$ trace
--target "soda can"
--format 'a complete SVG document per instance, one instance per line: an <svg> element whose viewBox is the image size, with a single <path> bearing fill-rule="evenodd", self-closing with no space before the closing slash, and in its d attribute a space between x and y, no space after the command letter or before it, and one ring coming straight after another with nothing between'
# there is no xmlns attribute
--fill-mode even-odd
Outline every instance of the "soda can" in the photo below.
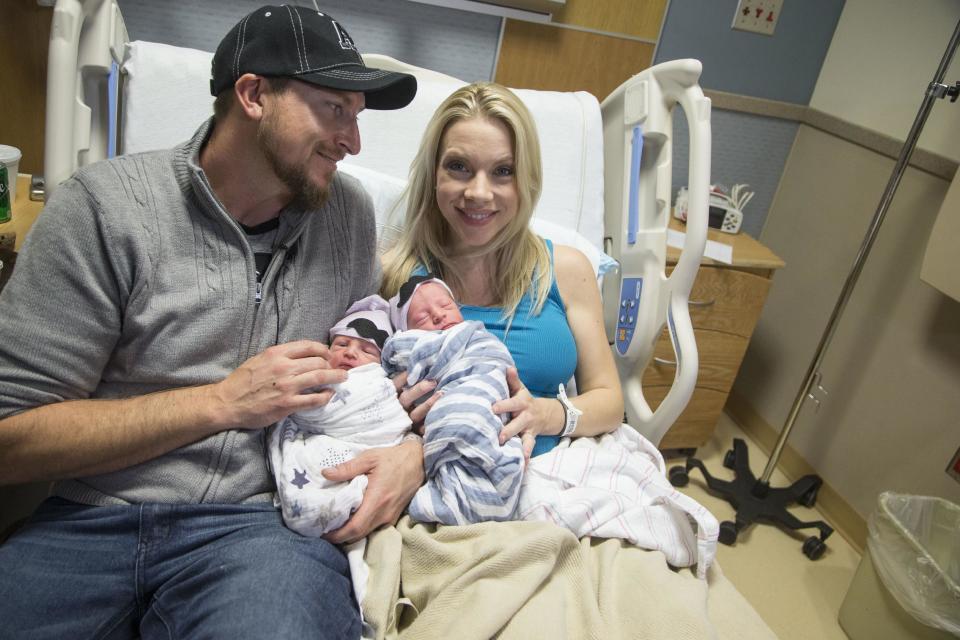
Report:
<svg viewBox="0 0 960 640"><path fill-rule="evenodd" d="M9 186L8 171L5 164L0 163L0 223L9 222L12 216Z"/></svg>
<svg viewBox="0 0 960 640"><path fill-rule="evenodd" d="M0 223L9 222L12 216L8 175L8 171L5 165L0 162Z"/></svg>

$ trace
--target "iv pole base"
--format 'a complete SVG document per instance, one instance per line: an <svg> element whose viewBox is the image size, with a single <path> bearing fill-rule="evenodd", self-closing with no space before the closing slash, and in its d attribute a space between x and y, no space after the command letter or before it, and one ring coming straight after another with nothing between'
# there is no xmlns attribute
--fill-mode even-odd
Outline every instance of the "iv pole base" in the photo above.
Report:
<svg viewBox="0 0 960 640"><path fill-rule="evenodd" d="M688 457L684 466L674 466L669 471L669 479L673 485L679 487L686 486L689 480L689 471L694 468L699 469L712 493L717 494L731 504L736 511L735 521L725 521L721 523L719 541L727 545L734 545L739 532L755 521L777 524L792 530L815 528L819 530L819 537L815 535L806 538L802 547L803 553L811 560L819 559L826 549L825 541L834 530L823 521L801 521L788 511L787 507L794 503L809 507L814 506L822 481L821 477L812 474L805 476L786 488L772 488L767 484L758 481L749 467L749 454L745 441L735 437L732 448L725 453L723 465L736 473L732 482L713 477L700 459Z"/></svg>

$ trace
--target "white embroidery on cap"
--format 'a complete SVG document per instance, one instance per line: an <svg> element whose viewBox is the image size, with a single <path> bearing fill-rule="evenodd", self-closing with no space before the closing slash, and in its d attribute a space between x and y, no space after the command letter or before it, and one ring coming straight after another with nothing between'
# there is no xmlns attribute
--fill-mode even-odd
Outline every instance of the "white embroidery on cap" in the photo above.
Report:
<svg viewBox="0 0 960 640"><path fill-rule="evenodd" d="M298 8L294 7L294 12L296 13L297 21L299 25L300 29L300 37L303 44L303 57L304 63L300 70L309 66L309 64L307 56L307 52L305 35L302 20Z"/></svg>
<svg viewBox="0 0 960 640"><path fill-rule="evenodd" d="M266 17L271 17L272 13L273 12L268 11L263 15Z"/></svg>
<svg viewBox="0 0 960 640"><path fill-rule="evenodd" d="M238 43L236 49L234 64L234 69L233 78L235 82L239 76L239 63L242 50L245 44L245 28L250 16L248 13L244 18L238 31L237 37Z"/></svg>
<svg viewBox="0 0 960 640"><path fill-rule="evenodd" d="M331 20L337 34L341 48L345 50L351 50L357 53L357 49L352 39L342 27L335 20Z"/></svg>
<svg viewBox="0 0 960 640"><path fill-rule="evenodd" d="M391 72L380 70L374 70L370 69L361 72L345 70L337 68L343 65L338 64L322 67L309 68L301 72L297 72L297 75L306 74L317 74L331 77L352 79L365 80L372 80L390 76Z"/></svg>
<svg viewBox="0 0 960 640"><path fill-rule="evenodd" d="M296 25L293 18L293 9L288 5L283 5L284 8L287 9L293 31L294 38L300 64L300 71L302 71L304 67L304 57L300 42L300 38L298 38L297 33Z"/></svg>

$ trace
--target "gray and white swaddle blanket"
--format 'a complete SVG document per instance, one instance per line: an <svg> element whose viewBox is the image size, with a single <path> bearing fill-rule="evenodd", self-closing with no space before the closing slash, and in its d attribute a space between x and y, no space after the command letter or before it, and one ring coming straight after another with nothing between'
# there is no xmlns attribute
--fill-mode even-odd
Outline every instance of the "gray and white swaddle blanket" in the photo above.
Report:
<svg viewBox="0 0 960 640"><path fill-rule="evenodd" d="M388 374L407 370L409 387L424 379L435 380L442 396L431 408L425 420L424 447L425 485L418 490L409 506L409 513L414 520L454 525L512 519L517 506L525 459L519 438L512 438L501 447L498 436L505 421L491 410L492 403L509 397L505 370L514 364L510 353L500 340L486 330L481 322L465 321L443 331L406 330L397 332L386 342L382 354L382 363Z"/></svg>
<svg viewBox="0 0 960 640"><path fill-rule="evenodd" d="M331 386L336 393L327 405L296 413L280 421L271 431L269 437L270 460L274 472L282 515L287 526L305 536L319 536L342 526L361 502L367 483L367 475L360 474L349 482L332 482L323 477L321 471L351 459L367 448L398 445L410 429L411 421L399 402L395 387L380 364L372 363L349 370L347 381Z"/></svg>

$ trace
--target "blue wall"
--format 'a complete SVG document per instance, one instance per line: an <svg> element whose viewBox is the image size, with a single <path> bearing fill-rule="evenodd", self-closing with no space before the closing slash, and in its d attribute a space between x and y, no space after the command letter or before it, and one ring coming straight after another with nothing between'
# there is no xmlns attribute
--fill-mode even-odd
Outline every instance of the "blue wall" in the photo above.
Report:
<svg viewBox="0 0 960 640"><path fill-rule="evenodd" d="M807 106L811 97L845 0L786 0L773 37L730 29L738 0L671 0L657 52L655 62L688 57L699 59L703 63L702 88ZM749 184L755 195L744 210L743 230L756 238L761 231L778 185L798 127L797 122L714 109L712 120L712 156L711 181L730 189L735 182ZM675 118L674 138L673 192L687 183L688 140L683 114Z"/></svg>
<svg viewBox="0 0 960 640"><path fill-rule="evenodd" d="M754 196L744 209L744 218L741 230L756 238L762 229L766 215L775 193L799 125L791 121L717 109L712 111L712 154L711 181L726 188L727 193L737 183L748 184ZM674 195L679 187L687 183L687 166L689 155L689 141L683 111L675 111L673 177Z"/></svg>
<svg viewBox="0 0 960 640"><path fill-rule="evenodd" d="M774 35L770 36L730 29L738 0L671 0L655 62L689 57L701 60L704 66L702 87L756 97L807 105L811 97L845 0L785 0Z"/></svg>

